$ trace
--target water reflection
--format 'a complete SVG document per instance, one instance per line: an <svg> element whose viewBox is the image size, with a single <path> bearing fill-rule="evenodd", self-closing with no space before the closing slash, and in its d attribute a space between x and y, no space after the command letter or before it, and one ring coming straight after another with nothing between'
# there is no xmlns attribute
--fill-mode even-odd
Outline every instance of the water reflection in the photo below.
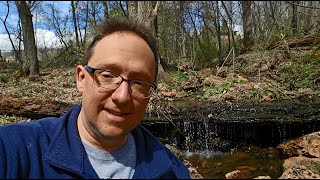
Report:
<svg viewBox="0 0 320 180"><path fill-rule="evenodd" d="M282 172L282 165L283 161L279 159L266 154L253 155L253 154L247 151L239 151L231 153L231 152L224 153L219 151L211 151L206 150L194 152L186 151L185 154L186 158L197 170L205 179L225 179L225 174L232 171L239 170L242 176L238 179L252 179L259 176L269 176L273 179L276 179L281 176Z"/></svg>

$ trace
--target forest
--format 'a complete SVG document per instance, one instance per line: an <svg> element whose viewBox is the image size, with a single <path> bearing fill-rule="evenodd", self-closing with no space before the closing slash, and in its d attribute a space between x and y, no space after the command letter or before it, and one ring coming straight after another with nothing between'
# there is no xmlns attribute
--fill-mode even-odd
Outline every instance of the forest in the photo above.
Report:
<svg viewBox="0 0 320 180"><path fill-rule="evenodd" d="M47 1L2 1L0 18L2 29L1 33L7 36L10 42L9 50L2 50L0 79L2 103L12 102L7 98L31 98L56 101L72 104L80 102L79 97L74 88L74 68L76 64L80 64L86 49L92 39L95 28L104 19L114 16L136 17L152 29L158 40L158 45L160 49L158 85L158 90L151 99L161 100L192 99L217 102L250 101L269 101L286 99L307 101L319 99L320 72L319 67L320 61L319 57L320 3L315 1L67 1L63 2ZM41 32L48 32L52 33L51 39L58 39L54 43L44 36L40 37Z"/></svg>
<svg viewBox="0 0 320 180"><path fill-rule="evenodd" d="M281 141L290 135L304 130L314 132L319 128L320 76L320 1L315 1L0 1L0 125L22 122L49 116L59 116L72 106L81 102L81 95L77 92L75 84L75 67L82 62L86 51L92 40L97 26L105 19L115 16L122 16L136 18L150 28L158 40L159 54L159 64L157 84L157 91L151 96L146 115L152 115L161 119L168 120L174 125L183 124L179 129L175 128L171 133L185 133L184 136L192 136L191 127L200 132L206 130L200 145L207 145L209 134L217 131L208 132L210 128L208 122L217 117L227 117L233 124L219 123L211 126L215 131L219 127L224 135L245 139L241 136L251 138L266 137L265 132L272 126L271 132L274 137L280 132L277 140ZM193 160L192 164L198 163L200 173L206 178L224 178L227 172L233 171L233 162L238 160L248 164L250 160L241 160L247 153L238 151L239 153L231 154L218 165L209 163L217 163L217 159L197 161ZM264 158L258 157L254 163L263 167L259 169L248 166L239 166L249 172L258 169L274 178L280 176L282 169L276 172L264 165ZM303 155L309 158L314 151L314 142L319 143L319 135L315 133L313 141L304 139ZM248 146L252 154L259 156L267 156L262 151L269 153L278 152L274 149L264 149ZM294 155L292 142L283 145L288 154ZM310 175L309 171L305 171L299 176L283 176L286 177L310 177L315 174L320 177L319 172ZM287 124L295 118L302 119L303 123L296 126ZM205 120L197 125L191 126L193 117ZM252 119L256 121L262 119L264 123L250 124L249 129L246 125ZM226 149L235 151L238 149L226 145ZM174 123L172 117L183 117ZM163 132L161 124L154 129ZM271 124L266 117L279 116L272 119ZM259 175L252 174L244 177L251 178ZM275 102L286 102L283 107ZM295 102L306 103L297 107ZM271 103L270 107L258 103ZM280 117L286 117L285 124ZM194 139L191 145L198 145ZM213 145L217 145L216 141L210 141ZM244 107L243 113L238 107ZM242 106L234 105L242 102ZM221 140L221 136L213 140ZM219 104L227 106L213 106ZM319 153L314 156L319 158ZM277 162L277 167L282 165Z"/></svg>

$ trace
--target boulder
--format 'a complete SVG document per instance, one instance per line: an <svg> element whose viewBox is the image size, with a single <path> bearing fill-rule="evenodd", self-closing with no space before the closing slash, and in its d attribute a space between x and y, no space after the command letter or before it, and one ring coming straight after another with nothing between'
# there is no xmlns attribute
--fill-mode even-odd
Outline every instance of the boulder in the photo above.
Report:
<svg viewBox="0 0 320 180"><path fill-rule="evenodd" d="M285 160L284 165L283 163L284 170L283 174L278 178L281 179L320 179L320 159L318 158L297 157L296 157L292 157L290 158Z"/></svg>
<svg viewBox="0 0 320 180"><path fill-rule="evenodd" d="M285 158L287 158L297 156L302 156L314 158L319 158L320 156L320 131L309 134L303 136L298 138L286 141L280 144L276 147L280 152L281 155Z"/></svg>
<svg viewBox="0 0 320 180"><path fill-rule="evenodd" d="M278 179L320 179L320 132L314 132L295 139L289 140L284 142L275 147L279 150L283 157L287 158L283 165L284 170L283 174Z"/></svg>
<svg viewBox="0 0 320 180"><path fill-rule="evenodd" d="M191 175L191 179L204 179L202 175L199 174L195 167L193 167L191 163L187 160L184 160L183 163L185 164L189 171L190 177Z"/></svg>

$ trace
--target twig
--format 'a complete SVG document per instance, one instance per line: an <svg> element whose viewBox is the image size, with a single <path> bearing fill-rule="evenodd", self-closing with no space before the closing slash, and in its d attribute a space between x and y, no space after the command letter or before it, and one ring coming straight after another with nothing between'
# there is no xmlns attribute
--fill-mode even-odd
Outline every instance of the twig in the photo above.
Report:
<svg viewBox="0 0 320 180"><path fill-rule="evenodd" d="M225 60L221 66L216 74L216 76L217 76L224 65L228 58L233 49L233 47L232 47L227 56L225 59Z"/></svg>

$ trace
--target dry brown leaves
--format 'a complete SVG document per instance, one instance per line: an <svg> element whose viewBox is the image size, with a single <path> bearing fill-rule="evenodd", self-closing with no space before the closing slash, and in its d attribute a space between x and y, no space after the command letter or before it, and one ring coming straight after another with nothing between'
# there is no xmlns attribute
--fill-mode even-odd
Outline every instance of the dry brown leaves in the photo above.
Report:
<svg viewBox="0 0 320 180"><path fill-rule="evenodd" d="M75 104L81 102L80 94L76 91L75 81L74 68L69 68L64 70L62 69L55 69L46 72L42 72L40 76L35 78L23 77L16 79L13 77L10 78L9 82L0 84L0 98L10 97L21 98L29 98L40 99L63 102L71 104Z"/></svg>

